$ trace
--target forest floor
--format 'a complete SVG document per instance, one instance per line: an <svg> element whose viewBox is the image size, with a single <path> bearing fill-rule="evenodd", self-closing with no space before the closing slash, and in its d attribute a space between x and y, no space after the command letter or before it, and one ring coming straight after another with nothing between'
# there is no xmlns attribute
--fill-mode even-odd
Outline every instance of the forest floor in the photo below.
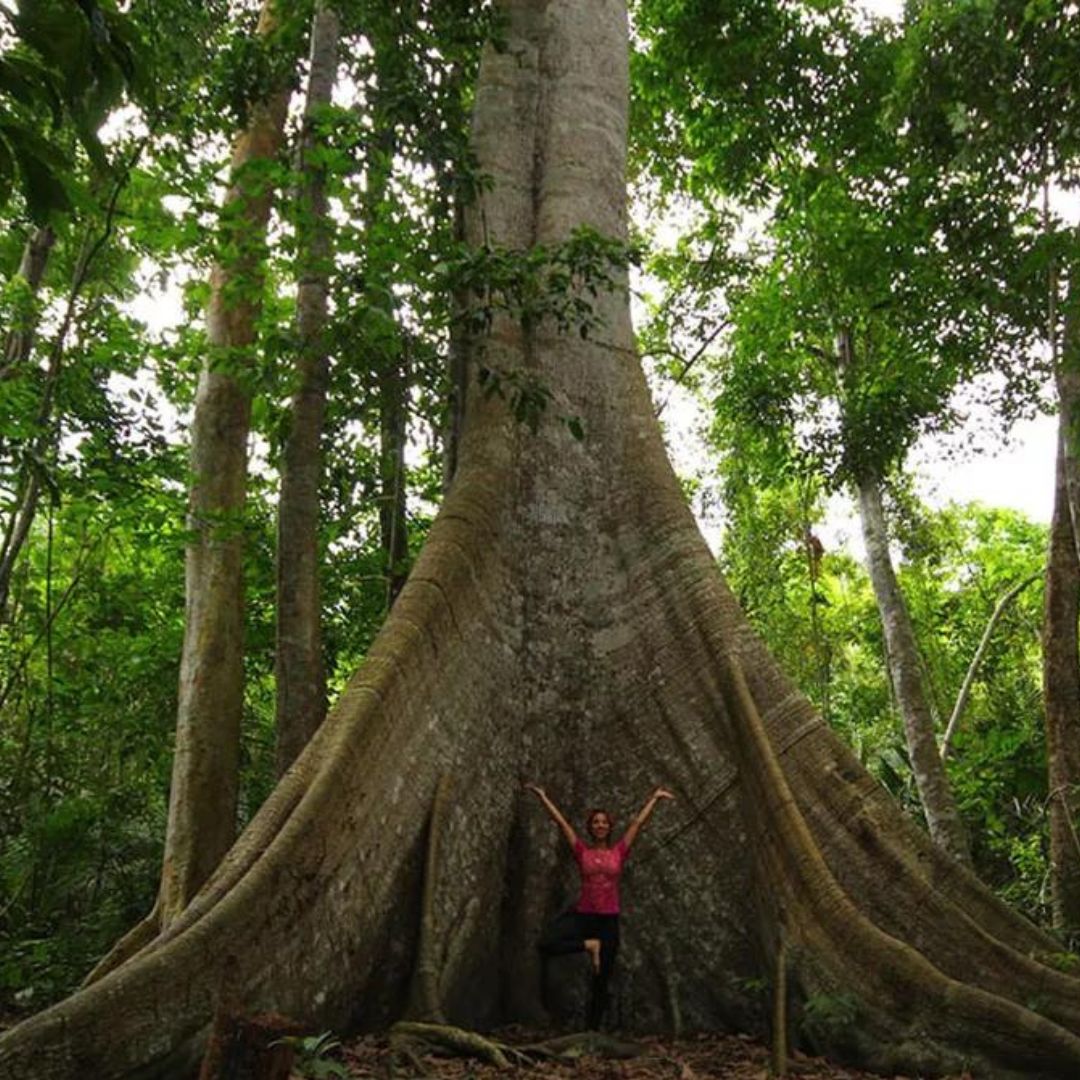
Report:
<svg viewBox="0 0 1080 1080"><path fill-rule="evenodd" d="M543 1076L568 1080L754 1080L769 1078L769 1049L751 1036L710 1034L676 1040L654 1037L635 1040L642 1050L641 1056L623 1060L583 1056L570 1063L546 1062L532 1066L514 1065L505 1070L472 1058L418 1054L407 1066L395 1065L387 1036L368 1036L345 1043L336 1056L347 1067L349 1077L383 1080L422 1076L429 1080L534 1080ZM795 1080L881 1080L880 1076L792 1051L787 1075ZM501 1042L520 1045L537 1039L535 1034L510 1029L493 1035ZM978 1080L969 1074L944 1080ZM894 1076L891 1080L915 1080L909 1077Z"/></svg>

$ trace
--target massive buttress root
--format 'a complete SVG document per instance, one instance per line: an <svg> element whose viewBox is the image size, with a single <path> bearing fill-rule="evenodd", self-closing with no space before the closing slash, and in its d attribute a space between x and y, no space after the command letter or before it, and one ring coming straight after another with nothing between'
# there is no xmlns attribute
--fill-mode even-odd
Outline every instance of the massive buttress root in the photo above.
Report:
<svg viewBox="0 0 1080 1080"><path fill-rule="evenodd" d="M634 351L625 294L600 298L605 327L585 340L500 320L480 347L488 367L533 371L555 395L551 411L582 418L586 438L578 443L552 418L534 435L474 391L468 406L457 475L428 543L369 656L316 735L207 884L174 924L109 975L0 1038L0 1075L14 1079L177 1075L197 1054L217 1004L284 1013L317 1029L386 1025L406 1010L417 956L428 820L437 784L449 776L425 914L424 981L451 1023L471 1025L538 1016L535 939L572 886L559 838L519 791L522 779L542 780L566 809L601 804L624 817L658 781L677 789L679 801L661 810L630 858L625 886L628 905L616 998L623 1025L635 1029L726 1028L757 1023L762 1004L748 986L771 970L770 944L783 924L792 982L803 993L852 1001L861 1037L835 1032L836 1048L881 1067L943 1070L962 1062L991 1075L1061 1076L1080 1071L1080 983L1038 961L1054 944L928 844L778 671L718 576L669 467ZM484 61L475 110L475 152L494 184L472 213L471 239L516 248L560 242L581 223L610 236L625 236L626 16L623 0L509 0L505 40Z"/></svg>

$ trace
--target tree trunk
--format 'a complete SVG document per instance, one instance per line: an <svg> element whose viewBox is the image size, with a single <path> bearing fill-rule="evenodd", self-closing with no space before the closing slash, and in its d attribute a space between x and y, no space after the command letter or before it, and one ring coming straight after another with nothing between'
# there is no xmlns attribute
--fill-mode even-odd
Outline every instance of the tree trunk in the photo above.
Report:
<svg viewBox="0 0 1080 1080"><path fill-rule="evenodd" d="M1080 558L1080 284L1075 275L1070 279L1068 294L1063 313L1063 328L1059 355L1057 349L1057 338L1051 338L1052 351L1055 355L1055 379L1058 396L1059 424L1062 435L1064 473L1074 540Z"/></svg>
<svg viewBox="0 0 1080 1080"><path fill-rule="evenodd" d="M290 429L284 447L278 520L277 565L276 716L278 775L286 770L321 723L326 712L326 686L321 629L318 526L322 457L321 443L326 405L329 361L324 337L332 244L324 171L312 154L317 150L319 114L330 103L337 73L339 20L335 10L320 2L312 23L309 80L299 158L299 279L297 301L298 350Z"/></svg>
<svg viewBox="0 0 1080 1080"><path fill-rule="evenodd" d="M380 446L380 533L384 564L387 609L393 604L408 575L408 527L406 510L405 456L409 411L408 331L400 329L401 349L399 357L385 356L379 376Z"/></svg>
<svg viewBox="0 0 1080 1080"><path fill-rule="evenodd" d="M372 365L377 381L377 402L379 418L379 520L386 608L393 604L408 574L408 538L406 510L405 455L409 414L409 331L397 318L393 334L379 335L372 345ZM369 232L373 231L387 210L387 196L397 145L397 132L389 125L375 136L368 165L364 221ZM372 307L385 306L392 282L380 275L368 282L368 302ZM386 55L379 54L376 64L378 98L390 97L394 91ZM374 115L381 115L377 106Z"/></svg>
<svg viewBox="0 0 1080 1080"><path fill-rule="evenodd" d="M213 267L207 322L208 353L199 378L192 431L190 492L188 525L193 537L187 549L185 631L180 670L176 742L161 887L160 916L163 928L174 922L234 842L241 715L243 707L243 523L251 394L248 378L261 298L265 235L273 190L268 168L280 151L289 92L271 87L266 98L252 105L247 127L234 144L231 163L232 181L221 216L229 225L229 254ZM265 39L277 29L276 0L265 0L255 33Z"/></svg>
<svg viewBox="0 0 1080 1080"><path fill-rule="evenodd" d="M0 622L6 617L13 573L34 521L41 494L45 464L42 460L55 436L49 424L64 341L72 320L73 299L69 298L68 310L62 325L62 334L51 348L42 397L35 423L36 433L24 456L17 475L14 505L0 542ZM36 299L57 236L49 225L34 230L24 246L18 273L25 280L29 294ZM0 379L18 377L31 358L38 322L36 310L25 325L9 327L4 340L4 353ZM73 291L77 291L84 260L80 257Z"/></svg>
<svg viewBox="0 0 1080 1080"><path fill-rule="evenodd" d="M450 323L448 333L446 416L442 438L443 444L443 493L448 492L456 472L459 446L463 430L469 378L469 345L467 331L463 321L469 300L464 289L454 289L450 299ZM453 191L450 198L454 223L453 238L455 242L463 241L465 234L465 213L459 191Z"/></svg>
<svg viewBox="0 0 1080 1080"><path fill-rule="evenodd" d="M933 719L924 688L914 630L892 565L879 482L874 476L863 476L858 485L859 508L869 572L883 628L891 681L904 725L908 753L931 836L941 848L966 865L971 865L966 831L955 802L944 764L938 750Z"/></svg>
<svg viewBox="0 0 1080 1080"><path fill-rule="evenodd" d="M621 290L597 299L605 328L586 340L499 319L484 347L490 364L533 371L586 427L580 443L550 417L535 435L471 386L457 474L427 543L368 657L307 747L187 910L143 952L90 987L0 1037L0 1073L12 1080L178 1074L196 1057L219 1000L229 996L246 1014L272 1009L317 1029L381 1026L405 1010L419 946L428 813L445 774L451 779L425 911L425 976L451 1022L477 1025L539 1015L535 941L572 884L572 869L549 822L520 794L522 778L543 778L563 806L630 808L659 780L677 789L680 799L636 845L625 879L627 911L617 993L626 1028L661 1031L676 1013L688 1028L762 1028L762 1003L748 981L774 970L769 948L781 919L792 998L845 997L853 1014L829 1045L884 1072L970 1070L997 1078L1071 1075L1080 1065L1080 981L1035 959L1056 944L1003 905L910 823L777 669L720 579L667 461L633 345L626 294ZM478 85L474 128L477 159L493 185L469 224L508 248L560 242L578 224L624 238L627 19L623 0L511 0L501 49L488 51Z"/></svg>
<svg viewBox="0 0 1080 1080"><path fill-rule="evenodd" d="M25 244L17 274L25 280L29 295L35 299L57 236L49 225L35 228ZM24 325L10 327L5 335L3 358L3 365L0 369L0 380L12 376L28 359L31 353L38 320L34 314Z"/></svg>
<svg viewBox="0 0 1080 1080"><path fill-rule="evenodd" d="M118 200L129 179L131 166L116 179L106 205L103 232L94 240L88 226L76 260L63 316L50 345L40 401L34 423L34 435L23 457L16 484L14 503L0 546L0 621L4 617L9 597L11 578L17 560L33 525L46 477L46 458L51 456L58 437L58 428L51 422L68 336L76 322L77 304L92 264L112 235ZM32 294L36 292L44 275L56 237L50 227L42 227L35 232L25 246L19 272L26 280ZM35 316L28 326L10 331L5 337L3 365L0 369L0 379L13 378L32 356L34 335L37 328Z"/></svg>
<svg viewBox="0 0 1080 1080"><path fill-rule="evenodd" d="M1078 639L1078 618L1080 614L1080 572L1070 512L1066 476L1066 427L1063 413L1060 417L1054 507L1047 560L1043 634L1043 686L1046 729L1049 791L1051 890L1054 926L1072 931L1080 928L1080 837L1076 834L1080 807L1080 643Z"/></svg>

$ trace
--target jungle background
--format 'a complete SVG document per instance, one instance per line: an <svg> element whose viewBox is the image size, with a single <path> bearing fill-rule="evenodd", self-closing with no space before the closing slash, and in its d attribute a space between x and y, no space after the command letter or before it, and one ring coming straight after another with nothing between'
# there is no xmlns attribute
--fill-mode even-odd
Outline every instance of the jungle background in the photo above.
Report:
<svg viewBox="0 0 1080 1080"><path fill-rule="evenodd" d="M304 171L314 161L328 197L326 408L319 507L322 649L330 696L363 657L421 543L444 489L452 414L455 334L482 331L495 310L560 319L570 334L590 332L589 290L603 287L613 258L634 262L639 346L650 367L657 409L678 442L696 430L687 494L717 522L717 564L779 662L911 815L924 816L889 662L882 611L862 558L835 543L826 517L870 475L880 482L891 554L917 642L920 677L939 743L956 714L943 757L978 875L1035 921L1058 929L1066 957L1077 925L1060 895L1065 856L1051 857L1051 812L1061 808L1078 858L1067 744L1047 735L1045 694L1076 681L1077 558L1063 482L1057 488L1071 610L1045 603L1050 525L990 504L926 502L908 464L928 438L968 455L995 450L1016 423L1038 414L1062 418L1062 460L1076 459L1069 425L1077 354L1076 226L1068 217L1080 142L1080 26L1075 5L1047 0L926 0L882 18L859 5L829 2L642 0L636 4L632 149L636 241L623 253L587 232L557 250L471 252L460 242L460 206L484 180L470 165L467 118L481 42L499 29L496 6L462 0L342 1L334 99L303 115L310 5L294 4L273 35L254 34L259 4L218 0L30 0L0 7L0 330L0 1009L6 1024L62 998L155 900L165 835L183 627L189 425L203 356L209 266L249 242L242 217L221 212L230 142L270 86L293 94L284 147L260 178L275 195L265 242L258 239L260 309L255 347L235 364L251 393L253 470L240 530L246 543L245 682L239 823L247 821L275 783L275 596L279 487L302 343L296 288L312 271ZM480 375L525 426L556 410L543 386L483 368Z"/></svg>

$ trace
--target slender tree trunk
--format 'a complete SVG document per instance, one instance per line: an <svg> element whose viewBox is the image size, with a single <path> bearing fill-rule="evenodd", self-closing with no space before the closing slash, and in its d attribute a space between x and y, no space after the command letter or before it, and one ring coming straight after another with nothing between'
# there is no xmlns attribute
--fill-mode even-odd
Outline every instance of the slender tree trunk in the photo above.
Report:
<svg viewBox="0 0 1080 1080"><path fill-rule="evenodd" d="M208 352L199 379L192 430L191 459L192 482L188 521L193 537L187 549L185 631L180 670L177 730L160 898L160 921L167 928L185 908L234 841L241 717L243 705L243 524L251 398L248 376L261 298L265 235L273 191L269 168L280 152L289 91L268 87L268 97L253 104L247 127L236 140L231 159L232 182L221 214L229 226L228 247L234 252L213 267L207 322ZM256 33L265 40L277 29L276 0L265 0Z"/></svg>
<svg viewBox="0 0 1080 1080"><path fill-rule="evenodd" d="M392 606L408 574L408 526L406 512L405 452L408 432L410 371L408 330L398 322L391 344L376 345L373 354L373 366L376 374L379 421L379 517L386 607ZM373 229L386 211L386 201L397 143L396 130L387 125L375 140L375 151L368 166L365 215L367 228ZM383 297L389 294L391 281L369 281L369 295L371 304L384 303ZM389 94L390 84L385 60L377 61L378 95Z"/></svg>
<svg viewBox="0 0 1080 1080"><path fill-rule="evenodd" d="M14 508L0 546L0 621L5 617L14 569L35 520L46 478L47 462L52 458L58 436L53 419L53 409L68 335L75 322L75 305L85 277L92 248L89 231L85 236L80 250L63 320L49 348L40 401L34 421L34 432L19 469ZM51 228L37 229L24 248L20 270L34 294L39 287L56 238ZM4 376L13 375L30 359L36 327L36 320L32 325L10 331L6 338Z"/></svg>
<svg viewBox="0 0 1080 1080"><path fill-rule="evenodd" d="M1043 636L1043 687L1046 728L1049 793L1051 892L1054 923L1059 928L1073 930L1080 928L1080 839L1076 826L1080 813L1080 643L1078 639L1078 619L1080 615L1080 561L1077 556L1066 481L1066 435L1063 415L1059 420L1055 497L1046 572Z"/></svg>
<svg viewBox="0 0 1080 1080"><path fill-rule="evenodd" d="M74 322L74 306L86 272L90 248L88 235L80 252L64 318L49 350L42 394L34 424L35 431L18 473L15 504L0 544L0 621L5 617L15 565L33 526L45 481L46 460L56 437L52 421L52 411L67 336ZM19 273L26 281L31 295L36 296L56 240L54 231L47 226L35 230L24 247ZM16 377L31 358L38 323L35 316L26 326L10 328L4 342L4 364L0 377Z"/></svg>
<svg viewBox="0 0 1080 1080"><path fill-rule="evenodd" d="M35 419L35 433L19 472L14 509L9 517L0 546L0 620L5 615L14 567L35 519L45 479L45 459L55 445L58 433L52 421L53 408L69 334L76 324L77 304L94 260L111 238L118 200L130 177L131 171L142 150L141 146L114 184L105 209L104 229L95 240L88 226L76 260L63 317L50 345L41 399ZM19 270L34 293L40 285L55 239L52 230L46 227L36 231L26 245ZM0 378L13 377L31 356L36 323L8 333L4 345L4 363L0 371Z"/></svg>
<svg viewBox="0 0 1080 1080"><path fill-rule="evenodd" d="M406 511L405 454L409 412L409 376L407 332L401 331L402 346L400 358L387 357L379 374L380 431L380 531L386 586L386 603L388 608L393 604L408 575L408 527Z"/></svg>
<svg viewBox="0 0 1080 1080"><path fill-rule="evenodd" d="M322 646L318 543L319 497L323 457L321 447L330 359L324 337L332 246L332 223L329 217L324 170L317 163L319 113L330 103L337 72L339 31L339 16L324 2L318 3L312 25L309 80L299 158L299 279L297 301L298 352L290 429L284 448L278 520L277 567L276 719L278 775L287 769L322 721L326 710L326 684Z"/></svg>
<svg viewBox="0 0 1080 1080"><path fill-rule="evenodd" d="M762 1029L765 1018L750 981L771 975L780 919L793 1011L809 998L850 1001L852 1022L835 1027L829 1046L886 1074L969 1072L999 1080L1058 1079L1080 1073L1080 980L1039 959L1061 947L1006 907L913 825L781 673L723 585L666 458L633 342L625 287L596 300L604 331L585 339L498 318L484 349L489 363L532 370L585 426L581 442L551 419L534 434L472 386L457 475L415 567L364 663L313 738L188 909L143 952L87 989L0 1036L0 1073L11 1080L180 1075L197 1056L219 1001L288 1014L312 1030L375 1027L401 1015L417 972L451 1021L473 1024L525 1019L539 1012L535 940L573 883L573 869L553 829L519 787L523 777L545 777L569 812L600 802L628 812L655 782L668 782L680 797L636 844L624 884L630 907L620 959L623 1022L634 1031L663 1030L675 1010L688 1028ZM511 247L559 243L579 224L625 240L625 145L628 85L626 8L622 0L509 0L500 49L486 53L476 97L474 143L480 168L493 180L481 210L492 242ZM424 841L445 775L453 796L439 808L435 850ZM580 987L577 965L555 989L565 1004Z"/></svg>
<svg viewBox="0 0 1080 1080"><path fill-rule="evenodd" d="M1052 340L1052 350L1055 354L1055 377L1059 408L1059 425L1063 438L1063 464L1069 508L1075 542L1080 556L1080 283L1075 277L1070 280L1063 315L1063 328L1059 352L1056 335Z"/></svg>
<svg viewBox="0 0 1080 1080"><path fill-rule="evenodd" d="M443 492L448 492L456 471L460 441L464 428L469 372L469 350L468 335L463 320L469 302L464 290L455 289L450 299L450 317L447 372L448 396L445 426L443 434ZM465 234L465 212L459 191L454 190L451 196L454 225L453 238L455 242L463 242Z"/></svg>
<svg viewBox="0 0 1080 1080"><path fill-rule="evenodd" d="M35 229L26 242L17 275L24 279L30 296L35 299L57 237L51 226L43 226ZM38 320L35 312L25 324L9 328L4 341L3 365L0 369L0 379L11 377L27 360L31 353Z"/></svg>
<svg viewBox="0 0 1080 1080"><path fill-rule="evenodd" d="M966 834L937 745L932 715L923 684L920 661L914 631L893 567L888 545L888 534L881 499L880 484L875 476L863 476L858 485L860 515L869 571L883 628L889 669L897 702L904 724L908 752L930 833L935 842L965 865L970 865L970 854Z"/></svg>

